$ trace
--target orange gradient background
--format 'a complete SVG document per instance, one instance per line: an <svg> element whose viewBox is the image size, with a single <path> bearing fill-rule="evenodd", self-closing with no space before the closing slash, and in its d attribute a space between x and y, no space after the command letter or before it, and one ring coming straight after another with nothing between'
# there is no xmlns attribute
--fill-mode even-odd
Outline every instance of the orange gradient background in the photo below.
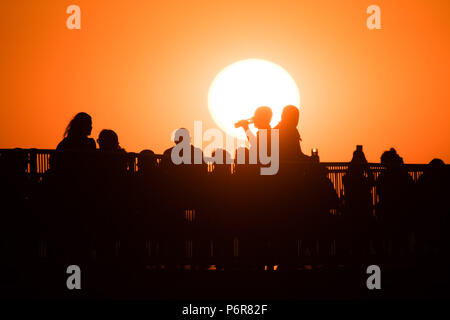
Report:
<svg viewBox="0 0 450 320"><path fill-rule="evenodd" d="M171 145L170 139L172 131L180 126L193 130L194 120L202 120L204 129L216 127L208 111L207 100L209 86L216 75L226 66L241 59L256 58L269 60L285 68L297 82L300 90L302 107L299 129L303 139L302 148L308 155L311 148L317 148L322 161L349 161L356 144L363 144L368 161L378 162L382 151L394 146L407 163L425 163L437 156L450 163L450 1L365 1L359 0L337 1L263 1L206 0L202 1L143 1L43 0L39 1L3 0L0 5L0 148L24 147L54 148L61 139L66 125L76 112L85 111L93 116L93 138L104 128L113 129L118 133L121 145L129 152L149 148L159 153ZM67 30L66 25L66 7L75 3L81 7L81 30ZM366 26L366 8L372 4L380 5L382 30L368 30Z"/></svg>

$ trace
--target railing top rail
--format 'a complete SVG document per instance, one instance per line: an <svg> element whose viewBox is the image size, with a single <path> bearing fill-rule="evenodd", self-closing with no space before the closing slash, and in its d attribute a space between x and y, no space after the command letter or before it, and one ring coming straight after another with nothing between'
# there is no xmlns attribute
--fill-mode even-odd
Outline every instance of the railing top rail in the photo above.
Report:
<svg viewBox="0 0 450 320"><path fill-rule="evenodd" d="M75 152L79 153L81 151L75 151L67 150L61 151L53 149L24 148L4 148L0 149L0 153L5 152L20 151L29 153L44 154L50 154L58 152ZM349 164L349 162L320 162L320 164L329 167L347 167ZM412 169L422 169L428 164L405 163L406 166ZM379 167L380 169L384 166L380 163L367 163L371 167ZM132 152L127 152L126 155L137 157L140 153ZM161 154L155 154L155 158L160 159L164 156ZM93 151L82 151L88 153L96 153L99 151L97 150ZM113 152L107 152L109 153L117 155L117 153ZM297 162L292 162L293 165Z"/></svg>

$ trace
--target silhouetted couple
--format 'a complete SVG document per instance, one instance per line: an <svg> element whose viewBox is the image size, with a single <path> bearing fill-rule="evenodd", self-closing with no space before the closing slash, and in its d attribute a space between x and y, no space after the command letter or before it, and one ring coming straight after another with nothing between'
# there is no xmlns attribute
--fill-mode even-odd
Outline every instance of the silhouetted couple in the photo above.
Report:
<svg viewBox="0 0 450 320"><path fill-rule="evenodd" d="M287 105L282 112L281 120L273 129L279 129L279 155L281 163L287 163L308 161L311 159L302 152L300 144L301 138L297 127L299 120L299 109L292 105ZM257 108L254 115L251 119L239 121L236 125L238 127L242 127L246 133L249 141L256 141L258 147L260 142L260 136L261 130L267 130L267 149L268 155L270 155L271 145L271 128L270 123L272 119L272 110L266 106L262 106ZM258 130L256 140L249 128L249 127L252 122ZM259 151L258 153L258 160L259 158Z"/></svg>
<svg viewBox="0 0 450 320"><path fill-rule="evenodd" d="M90 115L84 112L80 112L71 120L66 129L64 134L64 138L58 145L56 149L59 150L70 150L83 151L96 150L96 143L94 139L89 137L91 135L92 127L92 119ZM105 129L100 132L97 142L99 145L99 149L105 151L123 151L119 144L118 135L113 130Z"/></svg>
<svg viewBox="0 0 450 320"><path fill-rule="evenodd" d="M77 171L85 171L87 166L88 171L93 168L90 164L92 159L99 157L89 152L97 150L96 141L90 137L92 129L92 119L90 115L84 112L80 112L74 116L66 128L63 139L58 145L56 151L69 151L69 153L56 153L51 159L50 167L60 172L70 173L73 169L75 175ZM105 129L101 131L97 140L100 151L110 154L125 155L126 153L124 149L120 147L118 136L113 130ZM122 161L115 161L123 163L117 165L126 170L126 163Z"/></svg>

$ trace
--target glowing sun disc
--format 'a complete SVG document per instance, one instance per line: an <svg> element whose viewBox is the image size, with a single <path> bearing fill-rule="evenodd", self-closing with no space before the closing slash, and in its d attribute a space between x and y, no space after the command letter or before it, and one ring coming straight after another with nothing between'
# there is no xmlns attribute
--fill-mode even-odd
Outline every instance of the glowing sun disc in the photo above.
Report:
<svg viewBox="0 0 450 320"><path fill-rule="evenodd" d="M229 135L245 140L245 134L242 128L235 128L234 123L240 120L251 118L256 108L260 106L268 106L273 110L272 127L280 121L282 109L287 105L291 104L299 107L300 103L300 95L299 90L295 81L285 69L278 65L268 61L260 59L248 59L236 62L223 69L215 78L210 87L208 95L208 104L209 110L216 124Z"/></svg>

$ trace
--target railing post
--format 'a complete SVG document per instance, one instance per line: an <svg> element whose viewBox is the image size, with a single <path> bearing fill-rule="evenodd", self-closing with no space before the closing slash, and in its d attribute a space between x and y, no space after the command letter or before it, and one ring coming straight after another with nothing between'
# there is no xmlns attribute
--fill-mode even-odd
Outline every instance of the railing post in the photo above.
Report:
<svg viewBox="0 0 450 320"><path fill-rule="evenodd" d="M37 169L37 153L36 149L30 149L29 154L29 173L32 180L35 180L37 177L38 170Z"/></svg>

